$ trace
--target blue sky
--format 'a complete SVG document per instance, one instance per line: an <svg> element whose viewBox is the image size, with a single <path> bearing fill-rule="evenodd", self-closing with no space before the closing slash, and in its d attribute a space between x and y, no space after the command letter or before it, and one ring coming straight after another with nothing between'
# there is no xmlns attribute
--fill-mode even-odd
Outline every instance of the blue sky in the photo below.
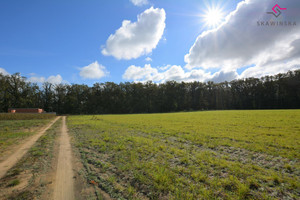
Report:
<svg viewBox="0 0 300 200"><path fill-rule="evenodd" d="M112 81L117 83L127 81L141 81L152 80L156 82L162 82L168 80L188 81L195 80L205 81L209 79L217 81L217 78L233 79L242 76L242 72L249 68L247 75L260 76L268 73L251 73L252 68L261 68L267 64L259 65L261 60L247 60L232 64L237 66L232 68L228 67L226 59L221 58L217 61L213 58L209 60L200 59L202 53L206 51L207 46L202 46L195 41L206 31L214 28L205 24L205 13L209 6L222 8L223 16L220 20L225 21L225 17L231 12L237 10L237 4L241 1L233 0L208 1L192 0L187 1L181 0L165 0L161 1L149 0L144 5L135 5L129 0L53 0L49 1L43 0L10 0L1 2L0 11L0 69L10 74L18 72L32 80L46 81L48 77L60 75L65 82L72 83L84 83L90 85L96 82ZM151 48L138 53L134 58L120 58L115 54L104 55L103 49L111 49L107 42L110 35L116 35L112 44L119 44L117 38L116 31L122 27L123 20L129 20L131 24L137 22L137 16L146 13L146 9L156 15L163 34L158 34L159 30L149 30L149 32L157 35L151 44L138 42L143 39L143 34L131 40L138 40L128 47L123 45L123 51L131 51L134 45L144 45L145 49ZM228 37L228 35L222 36L220 30L215 33L219 39L218 50L228 46L220 39ZM283 62L290 62L294 64L299 57L297 56L290 59L291 52L287 52L287 56ZM244 56L233 53L228 58L240 60ZM84 73L79 73L87 66L95 66ZM201 52L192 49L193 45L200 45ZM254 25L249 32L262 30ZM244 47L249 47L250 57L254 57L249 44ZM296 33L298 29L285 32L288 34ZM299 16L292 16L294 21L298 20ZM264 5L268 9L273 2ZM161 17L165 12L165 19L163 22ZM298 36L292 41L287 41L292 45ZM247 5L251 9L248 4L241 8L247 10ZM203 44L208 36L203 36ZM153 61L145 61L148 56ZM234 16L228 23L234 22ZM92 73L97 69L93 76L87 73ZM208 48L207 55L210 51L216 52ZM261 20L258 16L254 21ZM213 45L210 40L206 43ZM278 70L274 69L272 72L276 73ZM141 33L139 30L133 33ZM189 58L185 60L187 53ZM296 67L290 67L286 71ZM164 22L165 28L161 27Z"/></svg>

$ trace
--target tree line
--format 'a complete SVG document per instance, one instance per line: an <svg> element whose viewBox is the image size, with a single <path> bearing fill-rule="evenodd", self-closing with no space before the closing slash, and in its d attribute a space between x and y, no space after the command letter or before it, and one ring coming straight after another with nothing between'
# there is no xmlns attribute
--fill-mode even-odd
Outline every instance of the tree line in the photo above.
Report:
<svg viewBox="0 0 300 200"><path fill-rule="evenodd" d="M112 82L100 83L96 83L91 87L84 84L59 84L55 85L47 82L40 86L36 83L32 83L18 73L11 75L4 75L0 73L0 112L7 112L8 108L22 108L31 107L42 108L48 112L56 112L60 114L110 114L133 113L155 113L185 111L239 109L300 109L300 70L277 74L273 76L267 76L260 78L248 78L219 83L210 82L182 82L170 81L159 84L151 82L142 83L128 82L117 84Z"/></svg>

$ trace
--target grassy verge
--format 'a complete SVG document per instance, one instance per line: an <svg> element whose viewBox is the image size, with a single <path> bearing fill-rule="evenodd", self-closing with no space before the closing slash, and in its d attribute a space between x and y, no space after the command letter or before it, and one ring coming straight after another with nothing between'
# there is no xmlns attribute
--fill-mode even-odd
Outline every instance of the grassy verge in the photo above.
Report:
<svg viewBox="0 0 300 200"><path fill-rule="evenodd" d="M41 199L40 197L44 191L47 185L51 184L52 179L48 176L53 167L54 151L55 143L56 139L60 133L61 119L60 119L49 129L46 132L35 144L23 158L10 170L8 172L6 176L0 180L0 199L20 199L24 200L28 199Z"/></svg>
<svg viewBox="0 0 300 200"><path fill-rule="evenodd" d="M271 111L224 111L139 115L72 116L68 118L68 125L71 133L75 139L87 176L87 181L97 186L114 198L121 199L300 199L300 167L299 163L300 153L300 110L273 110Z"/></svg>
<svg viewBox="0 0 300 200"><path fill-rule="evenodd" d="M50 120L54 119L55 115L53 114L29 114L13 113L15 114L7 113L0 113L0 156L4 156L3 154L8 148L9 147L18 143L23 140L27 137L34 134L39 128L50 122Z"/></svg>
<svg viewBox="0 0 300 200"><path fill-rule="evenodd" d="M33 120L4 120L0 121L0 157L5 155L2 154L10 147L17 144L29 136L35 134L38 129L44 126L51 121L49 120L51 119L35 119Z"/></svg>

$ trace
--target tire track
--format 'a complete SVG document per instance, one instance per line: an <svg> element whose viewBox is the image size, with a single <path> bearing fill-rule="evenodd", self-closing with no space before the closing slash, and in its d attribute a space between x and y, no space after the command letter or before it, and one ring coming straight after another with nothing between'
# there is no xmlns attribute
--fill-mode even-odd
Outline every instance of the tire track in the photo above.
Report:
<svg viewBox="0 0 300 200"><path fill-rule="evenodd" d="M26 143L22 144L18 150L17 150L5 160L0 163L0 178L2 178L7 172L10 169L22 158L37 140L54 124L60 117L57 117L44 128L36 134L29 139Z"/></svg>
<svg viewBox="0 0 300 200"><path fill-rule="evenodd" d="M54 190L53 199L56 200L71 200L75 199L74 190L74 183L73 176L74 176L72 164L72 152L69 135L68 135L66 123L66 117L63 117L62 124L61 135L59 143L60 143L59 151L58 156L58 161L54 186Z"/></svg>

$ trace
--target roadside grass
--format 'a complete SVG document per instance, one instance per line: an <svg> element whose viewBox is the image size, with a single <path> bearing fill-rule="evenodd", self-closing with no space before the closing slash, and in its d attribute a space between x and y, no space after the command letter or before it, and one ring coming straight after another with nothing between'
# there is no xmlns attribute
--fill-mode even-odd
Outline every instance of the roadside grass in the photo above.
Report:
<svg viewBox="0 0 300 200"><path fill-rule="evenodd" d="M68 116L68 123L69 131L75 139L75 145L79 150L84 167L87 174L87 182L93 182L112 197L118 199L300 199L300 193L300 110L265 110L263 111L216 111L181 113L156 114L118 115L77 116Z"/></svg>
<svg viewBox="0 0 300 200"><path fill-rule="evenodd" d="M0 120L0 157L2 157L4 152L11 146L17 144L29 136L34 135L37 130L45 125L50 122L53 118L52 116L51 118L39 119L33 119L29 118L30 120L21 119L17 120ZM8 114L0 114L0 119L1 117ZM28 116L29 117L32 115Z"/></svg>
<svg viewBox="0 0 300 200"><path fill-rule="evenodd" d="M60 128L62 121L60 118L58 121L53 124L51 128L46 131L44 135L40 137L34 145L28 152L13 168L9 170L5 177L0 180L0 198L9 199L20 199L24 200L35 199L39 199L41 195L45 189L47 185L51 183L51 179L48 176L49 171L51 171L54 157L54 151L55 143L56 139L60 133ZM23 186L20 188L17 186L22 184Z"/></svg>
<svg viewBox="0 0 300 200"><path fill-rule="evenodd" d="M6 186L8 187L12 187L17 185L20 184L20 180L16 179L11 181L10 181L8 185Z"/></svg>

